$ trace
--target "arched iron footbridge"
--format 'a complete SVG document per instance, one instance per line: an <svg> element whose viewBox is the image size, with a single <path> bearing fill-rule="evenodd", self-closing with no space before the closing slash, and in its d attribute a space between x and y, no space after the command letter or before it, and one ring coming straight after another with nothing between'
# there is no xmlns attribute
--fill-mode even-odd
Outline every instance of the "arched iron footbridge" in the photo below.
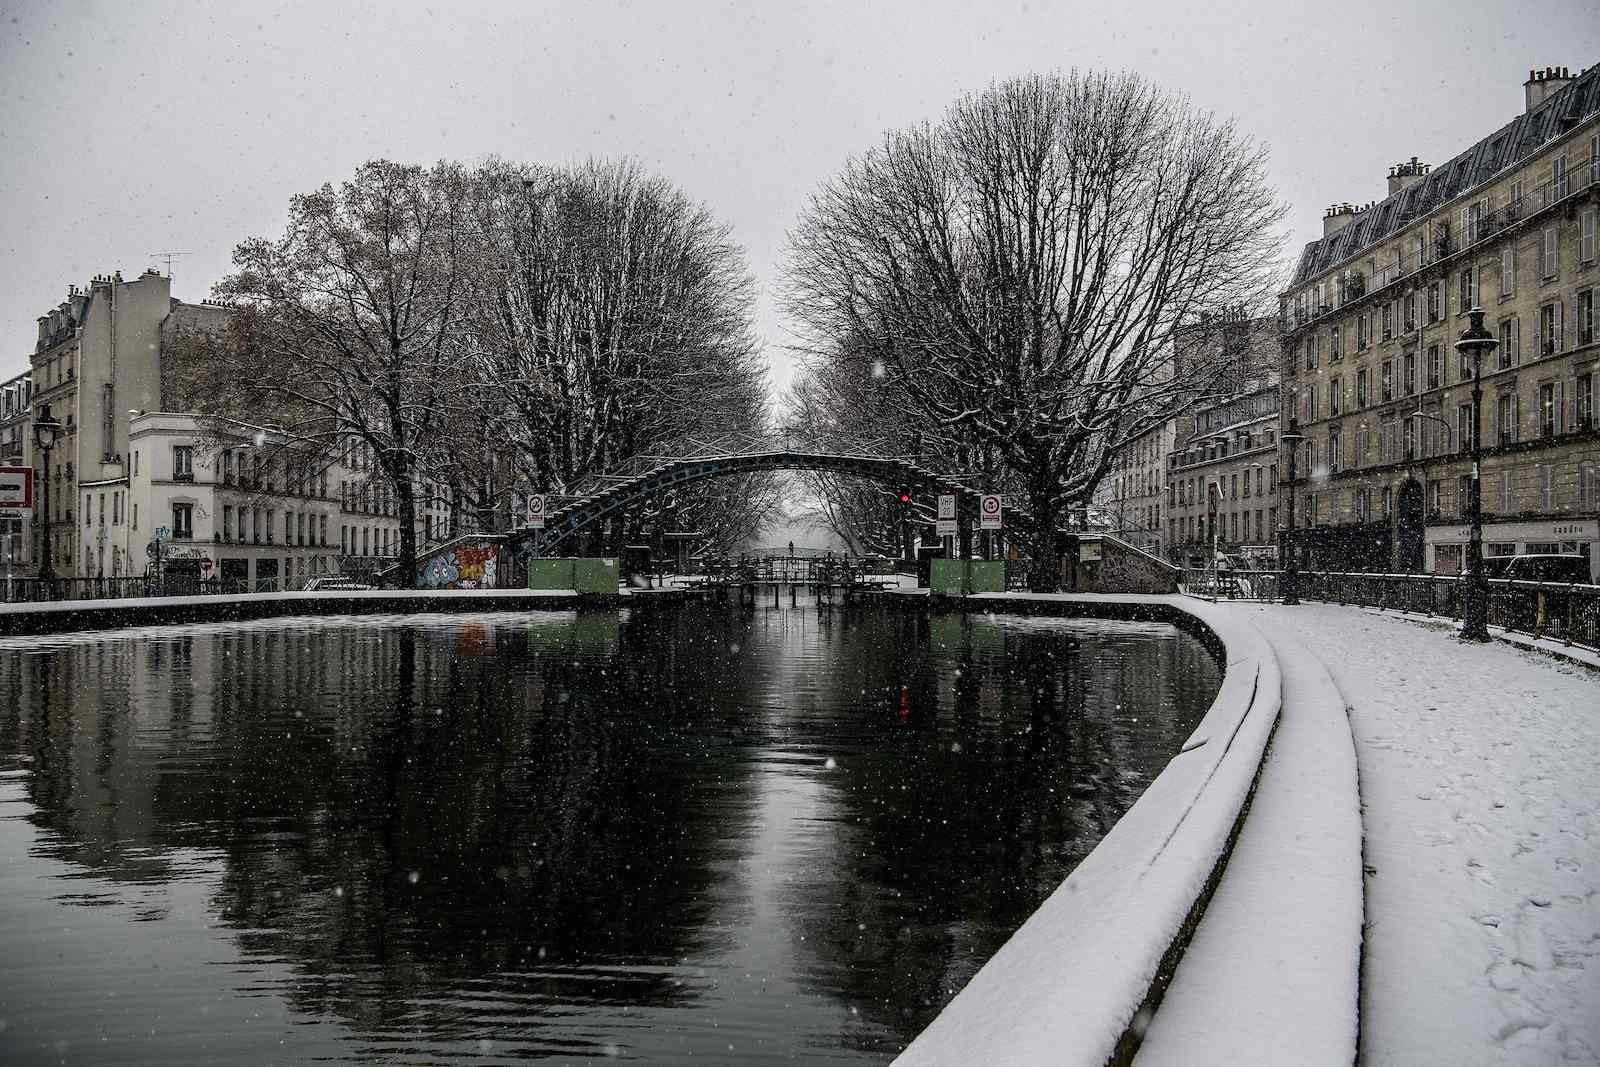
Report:
<svg viewBox="0 0 1600 1067"><path fill-rule="evenodd" d="M924 465L922 456L899 453L888 439L863 435L783 433L766 434L739 433L685 440L679 448L636 456L618 468L588 482L573 494L546 496L546 524L539 543L541 554L559 549L563 542L582 534L615 515L625 513L668 489L714 478L761 471L796 470L827 471L870 479L889 485L908 487L925 499L939 493L958 497L958 517L965 525L976 516L981 491L973 482L976 476L943 474ZM531 548L536 531L523 529L510 536L514 548Z"/></svg>

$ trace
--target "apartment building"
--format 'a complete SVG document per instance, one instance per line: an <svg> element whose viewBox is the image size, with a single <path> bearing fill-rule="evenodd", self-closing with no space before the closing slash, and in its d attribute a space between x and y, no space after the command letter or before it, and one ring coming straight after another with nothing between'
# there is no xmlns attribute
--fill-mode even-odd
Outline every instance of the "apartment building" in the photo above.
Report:
<svg viewBox="0 0 1600 1067"><path fill-rule="evenodd" d="M1501 344L1481 369L1482 493L1486 555L1573 550L1600 564L1600 438L1595 421L1596 356L1597 207L1600 203L1600 65L1574 75L1565 67L1529 72L1522 113L1437 168L1414 158L1389 169L1387 198L1358 208L1345 204L1327 209L1323 237L1304 248L1291 287L1281 296L1284 422L1294 418L1307 438L1297 458L1295 539L1311 568L1459 572L1464 565L1471 467L1473 367L1453 347L1477 305Z"/></svg>
<svg viewBox="0 0 1600 1067"><path fill-rule="evenodd" d="M31 372L24 372L0 384L0 467L28 467L33 465L33 452L31 407L32 387ZM5 576L28 573L33 556L32 539L25 519L0 515L0 565Z"/></svg>
<svg viewBox="0 0 1600 1067"><path fill-rule="evenodd" d="M83 499L96 500L102 493L125 499L128 490L129 412L159 409L163 326L175 315L190 321L220 322L225 310L213 306L185 304L170 297L170 279L152 268L130 282L118 273L93 277L86 288L71 286L63 303L38 319L38 334L31 362L33 415L37 417L46 407L62 426L61 437L49 454L36 459L36 477L51 480L51 515L36 509L36 529L53 554L55 572L62 577L92 577L134 573L138 560L77 509Z"/></svg>
<svg viewBox="0 0 1600 1067"><path fill-rule="evenodd" d="M1133 439L1114 458L1110 469L1097 488L1093 502L1093 521L1111 534L1134 546L1156 555L1164 555L1169 542L1164 536L1166 470L1176 430L1176 420L1169 420Z"/></svg>
<svg viewBox="0 0 1600 1067"><path fill-rule="evenodd" d="M1240 315L1222 322L1204 323L1186 338L1187 358L1221 363L1225 370L1214 387L1197 397L1190 412L1176 420L1165 474L1168 558L1184 566L1208 565L1214 547L1225 553L1249 555L1265 566L1274 562L1278 503L1276 459L1279 388L1277 323L1271 318Z"/></svg>

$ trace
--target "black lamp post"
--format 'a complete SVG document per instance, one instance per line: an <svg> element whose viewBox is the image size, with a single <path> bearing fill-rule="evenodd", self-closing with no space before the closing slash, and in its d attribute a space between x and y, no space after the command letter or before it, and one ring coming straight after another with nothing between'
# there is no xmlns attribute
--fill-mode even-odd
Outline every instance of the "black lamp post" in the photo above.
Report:
<svg viewBox="0 0 1600 1067"><path fill-rule="evenodd" d="M44 405L33 424L36 447L44 454L42 503L44 512L42 560L39 575L41 579L51 580L55 578L51 533L50 470L50 453L56 443L61 426L59 422L52 417L49 405Z"/></svg>
<svg viewBox="0 0 1600 1067"><path fill-rule="evenodd" d="M1465 641L1486 642L1490 639L1487 627L1488 601L1488 584L1482 561L1481 462L1481 371L1483 362L1499 344L1498 339L1483 326L1484 310L1476 306L1469 311L1469 325L1455 344L1457 351L1473 361L1471 448L1472 471L1468 502L1470 533L1468 552L1468 571L1463 610L1463 624L1460 636Z"/></svg>
<svg viewBox="0 0 1600 1067"><path fill-rule="evenodd" d="M1300 603L1297 595L1298 571L1294 538L1296 525L1295 514L1295 489L1297 456L1298 446L1307 438L1299 431L1297 417L1291 417L1288 429L1280 434L1280 442L1288 448L1287 493L1287 531L1285 535L1286 570L1284 576L1282 601L1283 605L1296 605Z"/></svg>

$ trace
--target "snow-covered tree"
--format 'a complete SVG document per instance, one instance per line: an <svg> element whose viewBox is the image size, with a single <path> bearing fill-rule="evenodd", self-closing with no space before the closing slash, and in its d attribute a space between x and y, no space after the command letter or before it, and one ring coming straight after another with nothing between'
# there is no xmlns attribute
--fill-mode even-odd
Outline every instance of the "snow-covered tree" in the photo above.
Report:
<svg viewBox="0 0 1600 1067"><path fill-rule="evenodd" d="M1055 532L1070 512L1087 505L1118 447L1191 401L1217 369L1203 361L1173 362L1173 334L1205 313L1264 306L1271 298L1280 209L1264 178L1264 153L1235 129L1131 74L1075 73L1024 77L960 99L940 122L890 134L816 193L792 235L785 304L813 352L882 368L919 419L951 439L991 450L1026 497L1032 588L1049 591L1060 584Z"/></svg>

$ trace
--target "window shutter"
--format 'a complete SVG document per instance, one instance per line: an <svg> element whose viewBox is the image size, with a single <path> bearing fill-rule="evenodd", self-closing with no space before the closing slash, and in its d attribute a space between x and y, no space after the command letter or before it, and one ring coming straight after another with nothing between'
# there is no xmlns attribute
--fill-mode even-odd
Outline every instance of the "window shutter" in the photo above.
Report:
<svg viewBox="0 0 1600 1067"><path fill-rule="evenodd" d="M1512 363L1514 365L1520 362L1520 316L1513 316L1511 325Z"/></svg>
<svg viewBox="0 0 1600 1067"><path fill-rule="evenodd" d="M1558 298L1554 305L1554 323L1553 336L1555 352L1565 351L1564 332L1564 302Z"/></svg>
<svg viewBox="0 0 1600 1067"><path fill-rule="evenodd" d="M1597 211L1593 206L1583 210L1580 216L1580 260L1587 262L1594 260L1596 253L1596 231Z"/></svg>

